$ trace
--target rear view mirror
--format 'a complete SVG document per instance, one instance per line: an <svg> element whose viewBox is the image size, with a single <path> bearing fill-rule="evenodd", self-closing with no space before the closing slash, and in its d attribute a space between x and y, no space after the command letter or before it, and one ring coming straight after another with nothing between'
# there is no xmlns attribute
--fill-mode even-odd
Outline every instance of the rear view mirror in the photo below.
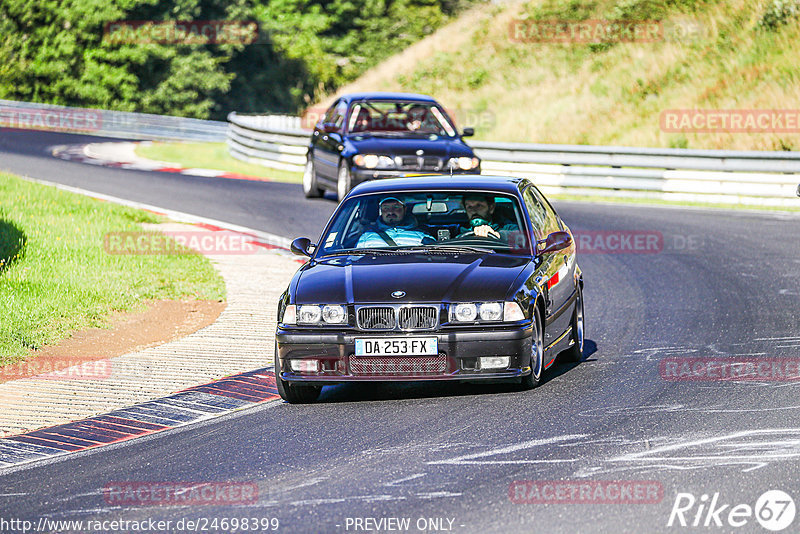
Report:
<svg viewBox="0 0 800 534"><path fill-rule="evenodd" d="M447 203L443 202L431 202L430 207L425 203L419 203L414 205L412 209L412 214L435 214L448 213L448 208Z"/></svg>
<svg viewBox="0 0 800 534"><path fill-rule="evenodd" d="M315 247L315 245L311 243L310 239L303 237L301 237L296 239L291 243L290 248L293 253L297 255L311 256Z"/></svg>
<svg viewBox="0 0 800 534"><path fill-rule="evenodd" d="M558 231L549 234L545 240L539 241L537 243L538 254L550 253L559 251L569 247L573 241L569 232L563 231Z"/></svg>

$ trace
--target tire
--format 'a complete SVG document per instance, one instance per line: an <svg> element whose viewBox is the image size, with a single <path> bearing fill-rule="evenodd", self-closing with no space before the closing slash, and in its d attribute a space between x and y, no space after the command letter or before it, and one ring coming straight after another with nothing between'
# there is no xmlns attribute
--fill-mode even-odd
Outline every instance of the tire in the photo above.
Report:
<svg viewBox="0 0 800 534"><path fill-rule="evenodd" d="M275 375L277 388L278 392L282 399L291 404L304 404L311 403L317 400L321 391L321 386L313 386L293 384L287 381L281 379L280 359L278 355L277 341L275 344Z"/></svg>
<svg viewBox="0 0 800 534"><path fill-rule="evenodd" d="M318 186L317 179L312 159L311 159L310 155L305 165L303 176L303 191L306 198L317 198L322 197L324 192L323 189Z"/></svg>
<svg viewBox="0 0 800 534"><path fill-rule="evenodd" d="M338 199L341 203L343 199L352 188L352 177L347 164L346 160L342 160L339 166L337 184L337 193Z"/></svg>
<svg viewBox="0 0 800 534"><path fill-rule="evenodd" d="M577 295L576 304L571 323L572 332L570 338L572 345L566 350L562 354L563 361L568 362L580 362L583 356L584 338L585 327L584 320L584 307L581 286L577 285Z"/></svg>
<svg viewBox="0 0 800 534"><path fill-rule="evenodd" d="M533 332L531 340L531 373L521 378L521 386L523 390L529 390L538 386L541 380L543 369L544 346L542 322L538 306L534 310Z"/></svg>

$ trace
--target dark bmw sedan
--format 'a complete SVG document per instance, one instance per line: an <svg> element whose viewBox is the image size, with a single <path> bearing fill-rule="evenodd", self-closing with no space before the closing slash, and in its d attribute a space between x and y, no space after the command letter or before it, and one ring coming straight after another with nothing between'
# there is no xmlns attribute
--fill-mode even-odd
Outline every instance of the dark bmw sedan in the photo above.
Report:
<svg viewBox="0 0 800 534"><path fill-rule="evenodd" d="M290 403L315 401L323 385L354 381L479 380L516 381L524 388L534 388L559 353L575 362L581 358L584 333L582 279L570 231L539 191L528 179L484 176L425 176L414 179L391 179L366 183L354 189L336 209L317 244L300 237L291 244L294 253L309 256L279 300L275 366L278 391Z"/></svg>
<svg viewBox="0 0 800 534"><path fill-rule="evenodd" d="M480 161L461 137L474 135L474 129L466 128L460 135L447 113L433 98L422 95L399 93L359 93L342 96L334 103L316 125L311 137L303 181L304 194L308 197L320 197L326 189L336 192L340 200L357 184L372 179L402 176L413 173L480 173Z"/></svg>

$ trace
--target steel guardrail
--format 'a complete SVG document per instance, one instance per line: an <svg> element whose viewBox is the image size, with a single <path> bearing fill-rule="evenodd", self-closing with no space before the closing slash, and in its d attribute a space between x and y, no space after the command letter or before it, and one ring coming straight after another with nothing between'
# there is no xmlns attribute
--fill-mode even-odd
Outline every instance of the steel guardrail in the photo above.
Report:
<svg viewBox="0 0 800 534"><path fill-rule="evenodd" d="M603 195L624 196L644 196L715 202L797 206L800 192L800 151L738 151L543 144L532 144L471 141L470 144L481 159L483 172L530 177L541 187L552 192L584 193L602 191ZM0 127L63 131L128 139L226 142L230 154L237 159L285 170L302 172L311 131L302 128L301 117L286 115L250 115L231 113L225 122L131 112L115 111L0 100Z"/></svg>
<svg viewBox="0 0 800 534"><path fill-rule="evenodd" d="M132 112L103 110L4 100L0 100L0 127L68 132L127 139L146 140L223 141L227 138L228 122L206 120Z"/></svg>
<svg viewBox="0 0 800 534"><path fill-rule="evenodd" d="M530 177L541 187L556 192L585 192L602 190L604 195L623 196L656 196L669 199L768 205L798 205L798 183L800 179L800 152L785 152L673 149L604 146L507 143L480 141L469 142L481 160L483 172ZM229 127L227 143L232 156L249 162L300 172L303 168L311 131L300 128L301 118L290 116L257 116L232 113L228 116Z"/></svg>

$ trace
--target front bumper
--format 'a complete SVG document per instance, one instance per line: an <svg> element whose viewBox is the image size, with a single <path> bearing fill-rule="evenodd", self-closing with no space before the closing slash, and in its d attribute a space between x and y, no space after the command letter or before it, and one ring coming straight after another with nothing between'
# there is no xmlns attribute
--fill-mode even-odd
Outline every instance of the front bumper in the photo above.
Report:
<svg viewBox="0 0 800 534"><path fill-rule="evenodd" d="M353 166L351 169L351 179L352 187L363 182L376 179L404 177L415 174L444 174L449 175L450 171L446 168L438 171L426 170L389 170L365 169ZM466 171L460 170L454 170L452 174L481 174L480 165L477 168Z"/></svg>
<svg viewBox="0 0 800 534"><path fill-rule="evenodd" d="M515 378L530 374L530 361L532 326L528 323L508 328L479 328L441 332L383 333L349 331L345 333L315 330L296 331L278 329L276 336L281 371L280 376L284 381L324 384L357 381L477 380ZM375 373L355 372L353 364L358 362L359 358L355 356L355 339L379 339L388 337L437 337L439 357L444 357L443 369L432 372L404 371L402 365L391 368L391 361L412 360L416 357L383 357L389 364L390 373L385 368ZM319 372L300 373L289 370L288 359L316 359L322 362ZM483 356L510 356L509 366L504 369L479 369L478 358Z"/></svg>

